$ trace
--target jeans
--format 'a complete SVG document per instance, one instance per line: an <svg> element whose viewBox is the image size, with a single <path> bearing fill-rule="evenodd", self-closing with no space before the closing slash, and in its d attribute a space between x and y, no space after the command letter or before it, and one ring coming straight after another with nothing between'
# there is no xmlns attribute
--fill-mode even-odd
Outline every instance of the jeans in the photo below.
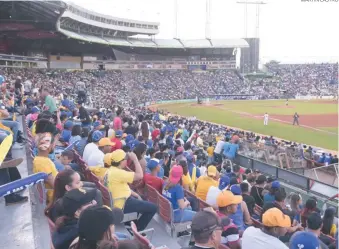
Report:
<svg viewBox="0 0 339 249"><path fill-rule="evenodd" d="M199 211L199 202L197 198L192 197L189 196L185 198L190 202L191 209L194 211Z"/></svg>
<svg viewBox="0 0 339 249"><path fill-rule="evenodd" d="M173 211L174 221L174 223L178 223L183 222L192 221L193 218L196 213L189 208L185 208L187 209L177 209Z"/></svg>
<svg viewBox="0 0 339 249"><path fill-rule="evenodd" d="M126 200L126 201L124 209L124 214L132 213L136 212L141 214L140 218L136 221L136 224L138 231L142 231L146 229L147 226L157 211L157 206L152 203L147 201L139 200L131 196Z"/></svg>
<svg viewBox="0 0 339 249"><path fill-rule="evenodd" d="M1 120L1 123L5 126L9 127L12 130L13 134L13 142L14 144L17 140L18 133L19 127L19 123L17 121L13 121Z"/></svg>

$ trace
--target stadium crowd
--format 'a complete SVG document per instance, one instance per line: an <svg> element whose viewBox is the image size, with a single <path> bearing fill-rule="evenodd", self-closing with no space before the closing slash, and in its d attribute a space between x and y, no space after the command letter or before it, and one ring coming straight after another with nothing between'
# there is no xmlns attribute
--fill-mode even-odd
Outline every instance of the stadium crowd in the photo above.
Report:
<svg viewBox="0 0 339 249"><path fill-rule="evenodd" d="M33 172L43 172L49 174L45 181L48 205L46 215L56 225L51 238L55 249L80 248L141 248L129 235L115 232L114 226L121 223L125 214L138 213L138 218L127 226L128 230L145 231L159 207L148 200L143 188L152 188L172 204L174 223L191 222L192 237L189 248L219 248L220 243L232 249L286 248L297 249L336 248L338 220L334 209L328 208L322 217L315 198L310 198L304 203L299 194L293 193L287 196L285 189L276 179L267 177L258 171L245 170L238 166L224 167L223 161L234 159L243 140L248 140L259 143L263 138L253 133L247 133L196 120L173 116L139 107L122 108L121 106L134 106L140 103L165 99L195 98L199 92L220 93L220 87L227 93L239 93L243 83L238 76L231 72L217 71L203 74L177 71L107 72L101 75L97 72L74 71L70 72L54 72L51 76L42 71L10 70L5 71L6 83L2 84L0 133L1 145L6 144L8 139L13 137L6 151L0 151L7 156L0 170L0 185L19 179L20 175L16 167L23 160L11 158L11 149L22 149L22 138L18 123L11 113L25 114L33 157ZM114 200L113 207L109 208L103 205L102 193L96 184L89 180L89 171L107 188ZM25 202L29 199L16 193L5 197L7 205ZM86 99L99 109L90 111L85 105ZM280 143L271 137L266 137L264 143ZM205 203L210 207L201 212L199 203ZM285 142L289 146L298 146L291 142ZM334 156L330 161L339 160ZM179 236L186 235L184 230ZM75 101L70 98L73 94Z"/></svg>

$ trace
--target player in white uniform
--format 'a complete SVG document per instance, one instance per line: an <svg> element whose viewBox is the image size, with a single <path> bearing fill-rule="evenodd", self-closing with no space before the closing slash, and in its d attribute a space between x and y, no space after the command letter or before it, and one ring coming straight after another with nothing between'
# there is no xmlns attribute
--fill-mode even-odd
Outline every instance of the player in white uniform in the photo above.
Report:
<svg viewBox="0 0 339 249"><path fill-rule="evenodd" d="M266 112L264 115L264 125L268 125L268 122L269 116Z"/></svg>

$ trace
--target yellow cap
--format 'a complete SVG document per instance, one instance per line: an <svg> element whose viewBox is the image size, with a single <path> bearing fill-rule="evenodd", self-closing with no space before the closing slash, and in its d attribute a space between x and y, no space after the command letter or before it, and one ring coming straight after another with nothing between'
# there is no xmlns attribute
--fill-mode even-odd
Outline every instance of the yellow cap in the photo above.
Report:
<svg viewBox="0 0 339 249"><path fill-rule="evenodd" d="M217 168L215 166L211 165L212 166L208 166L207 173L208 177L209 176L215 177L217 174Z"/></svg>
<svg viewBox="0 0 339 249"><path fill-rule="evenodd" d="M291 220L289 216L283 214L283 212L277 208L269 208L262 216L262 221L265 226L272 227L284 227L286 228L291 227Z"/></svg>
<svg viewBox="0 0 339 249"><path fill-rule="evenodd" d="M111 141L109 138L105 137L106 138L101 138L99 141L99 147L108 146L113 146L116 144L112 142Z"/></svg>
<svg viewBox="0 0 339 249"><path fill-rule="evenodd" d="M111 154L113 153L106 153L104 156L104 164L107 165L111 166Z"/></svg>
<svg viewBox="0 0 339 249"><path fill-rule="evenodd" d="M236 196L230 191L226 190L219 193L219 195L217 197L217 203L218 207L226 207L233 204L239 204L243 201L242 196Z"/></svg>
<svg viewBox="0 0 339 249"><path fill-rule="evenodd" d="M111 153L111 162L120 162L125 159L126 155L126 154L123 150L119 149Z"/></svg>

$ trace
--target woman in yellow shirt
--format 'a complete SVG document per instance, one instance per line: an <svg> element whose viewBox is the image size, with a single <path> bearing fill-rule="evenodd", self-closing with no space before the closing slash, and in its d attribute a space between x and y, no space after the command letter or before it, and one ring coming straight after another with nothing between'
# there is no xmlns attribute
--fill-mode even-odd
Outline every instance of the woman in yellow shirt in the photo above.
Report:
<svg viewBox="0 0 339 249"><path fill-rule="evenodd" d="M333 237L335 236L337 229L336 224L334 224L334 219L336 211L333 207L329 207L331 208L327 208L325 211L323 219L323 226L321 231L325 234Z"/></svg>
<svg viewBox="0 0 339 249"><path fill-rule="evenodd" d="M54 139L52 134L47 132L45 133L41 133L36 135L35 140L38 150L38 155L34 158L33 163L33 172L36 173L43 172L47 174L48 174L48 176L45 180L45 186L47 190L47 202L51 202L52 200L53 194L53 190L54 182L55 178L58 173L54 163L50 160L48 156L50 152L54 149L55 145L54 144Z"/></svg>

